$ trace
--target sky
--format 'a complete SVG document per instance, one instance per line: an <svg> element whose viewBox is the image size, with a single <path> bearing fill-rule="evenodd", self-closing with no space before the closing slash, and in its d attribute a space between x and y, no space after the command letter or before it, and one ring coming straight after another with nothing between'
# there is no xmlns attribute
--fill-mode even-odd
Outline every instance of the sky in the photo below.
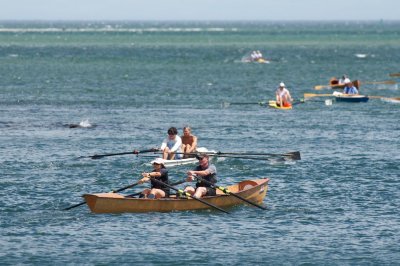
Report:
<svg viewBox="0 0 400 266"><path fill-rule="evenodd" d="M286 21L297 20L400 20L400 0L0 0L0 20L144 20L161 21L200 20L204 21L251 20L282 20Z"/></svg>

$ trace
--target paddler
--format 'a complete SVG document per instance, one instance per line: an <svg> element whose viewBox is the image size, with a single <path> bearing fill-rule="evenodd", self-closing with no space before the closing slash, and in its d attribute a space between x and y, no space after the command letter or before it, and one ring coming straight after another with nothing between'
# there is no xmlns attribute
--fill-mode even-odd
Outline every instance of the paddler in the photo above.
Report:
<svg viewBox="0 0 400 266"><path fill-rule="evenodd" d="M350 79L346 78L344 82L345 82L345 85L343 93L346 94L353 95L357 95L359 93L357 89L350 80Z"/></svg>
<svg viewBox="0 0 400 266"><path fill-rule="evenodd" d="M183 159L184 158L191 157L190 155L186 155L195 152L197 147L197 137L195 136L191 133L191 129L189 126L185 126L183 129L183 135L181 136L182 142L182 153L184 153Z"/></svg>
<svg viewBox="0 0 400 266"><path fill-rule="evenodd" d="M156 181L152 180L152 178L168 184L168 171L164 165L164 160L160 158L157 158L151 162L153 166L153 170L150 172L146 172L142 173L143 178L138 182L141 183L151 181L151 188L144 189L142 193L138 196L141 198L158 199L157 198L169 197L170 189L166 186L164 186Z"/></svg>
<svg viewBox="0 0 400 266"><path fill-rule="evenodd" d="M293 105L291 103L293 100L288 89L286 89L285 85L282 81L279 85L279 87L276 91L276 102L277 106L285 107L289 107Z"/></svg>
<svg viewBox="0 0 400 266"><path fill-rule="evenodd" d="M214 185L217 181L217 171L215 165L209 163L209 155L205 153L201 153L196 156L200 164L193 170L187 171L187 177L186 181L188 182L196 180L196 176L198 176ZM216 196L216 190L210 186L210 184L197 180L196 188L189 186L184 189L184 191L189 193L195 197L200 198L204 196Z"/></svg>
<svg viewBox="0 0 400 266"><path fill-rule="evenodd" d="M168 132L168 136L162 143L161 148L160 148L163 153L163 159L165 160L169 160L180 159L181 157L180 150L182 143L181 137L177 135L178 133L177 129L174 127L172 127L168 129L167 134Z"/></svg>

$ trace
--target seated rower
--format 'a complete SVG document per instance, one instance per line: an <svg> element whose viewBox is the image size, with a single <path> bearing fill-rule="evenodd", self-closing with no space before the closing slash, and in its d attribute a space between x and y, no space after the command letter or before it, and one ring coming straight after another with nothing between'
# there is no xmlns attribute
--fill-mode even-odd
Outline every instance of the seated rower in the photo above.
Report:
<svg viewBox="0 0 400 266"><path fill-rule="evenodd" d="M169 159L167 160L181 159L181 154L176 152L180 152L180 150L182 143L181 137L177 135L178 133L177 129L174 127L172 127L168 129L168 136L162 143L161 148L160 148L163 153L163 159L165 160Z"/></svg>
<svg viewBox="0 0 400 266"><path fill-rule="evenodd" d="M276 102L277 106L285 107L289 107L293 105L291 103L293 100L288 89L286 89L285 85L282 81L279 85L279 87L276 91Z"/></svg>
<svg viewBox="0 0 400 266"><path fill-rule="evenodd" d="M183 158L193 157L189 154L195 152L197 147L197 137L193 135L192 136L191 129L189 126L185 126L183 129L183 136L181 136L182 141L182 145L181 150L182 148L182 153L184 154Z"/></svg>
<svg viewBox="0 0 400 266"><path fill-rule="evenodd" d="M345 79L345 85L343 93L345 94L352 95L356 95L358 94L358 90L357 89L349 79Z"/></svg>
<svg viewBox="0 0 400 266"><path fill-rule="evenodd" d="M164 165L164 159L158 158L151 162L153 166L153 170L150 172L146 172L142 173L143 178L139 180L140 185L145 182L151 181L151 187L143 190L139 197L142 198L156 199L165 197L169 197L170 191L168 187L161 184L156 181L150 179L152 178L168 184L168 171Z"/></svg>
<svg viewBox="0 0 400 266"><path fill-rule="evenodd" d="M189 182L195 180L195 176L198 176L214 185L217 181L217 175L216 177L217 172L216 167L212 164L209 163L209 157L206 153L202 153L196 156L199 161L199 165L193 170L187 171L187 177L186 181ZM216 190L209 186L211 185L204 182L197 181L196 188L189 186L184 189L184 191L190 193L193 197L200 198L204 196L216 196Z"/></svg>

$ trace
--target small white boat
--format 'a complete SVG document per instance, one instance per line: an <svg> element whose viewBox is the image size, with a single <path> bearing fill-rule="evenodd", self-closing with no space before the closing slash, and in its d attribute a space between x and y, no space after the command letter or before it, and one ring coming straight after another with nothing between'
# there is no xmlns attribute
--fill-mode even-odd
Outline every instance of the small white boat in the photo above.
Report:
<svg viewBox="0 0 400 266"><path fill-rule="evenodd" d="M193 164L198 162L197 158L193 157L191 158L180 159L172 160L164 160L164 166L167 167L179 166L180 165ZM205 153L209 154L216 153L216 151L212 150L208 150L208 149L204 147L200 147L196 149L196 152L201 153ZM151 161L149 164L151 165Z"/></svg>

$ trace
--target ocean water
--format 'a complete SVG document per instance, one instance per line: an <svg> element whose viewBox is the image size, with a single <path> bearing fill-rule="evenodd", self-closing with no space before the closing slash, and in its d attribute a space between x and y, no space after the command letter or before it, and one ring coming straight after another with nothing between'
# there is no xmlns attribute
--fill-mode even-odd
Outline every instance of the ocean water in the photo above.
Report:
<svg viewBox="0 0 400 266"><path fill-rule="evenodd" d="M274 92L279 82L284 81L295 99L303 98L303 93L332 93L328 90L316 91L314 85L326 85L331 77L346 74L362 81L361 92L373 96L400 97L397 84L377 84L390 79L388 73L399 73L400 51L399 22L267 22L72 22L0 22L0 181L1 189L0 216L0 259L2 265L29 264L76 264L203 265L283 264L288 265L365 265L398 264L400 257L400 214L400 152L400 105L371 98L368 103L351 104L334 102L330 107L324 104L326 97L312 98L288 111L274 110L256 103L274 98ZM160 145L169 127L176 126L181 134L183 125L190 125L201 146L224 152L246 152L283 153L290 151L301 151L302 160L290 163L224 158L215 159L220 185L228 185L245 179L270 177L269 190L264 202L266 211L247 206L234 207L229 215L213 211L131 214L92 214L85 205L66 211L62 209L82 201L81 194L105 192L136 182L151 158L143 156L116 156L95 160L81 156L146 149ZM260 50L271 62L267 64L242 63L241 59L253 50ZM181 166L169 169L171 180L180 180L192 166ZM144 189L144 185L125 192L132 193Z"/></svg>

